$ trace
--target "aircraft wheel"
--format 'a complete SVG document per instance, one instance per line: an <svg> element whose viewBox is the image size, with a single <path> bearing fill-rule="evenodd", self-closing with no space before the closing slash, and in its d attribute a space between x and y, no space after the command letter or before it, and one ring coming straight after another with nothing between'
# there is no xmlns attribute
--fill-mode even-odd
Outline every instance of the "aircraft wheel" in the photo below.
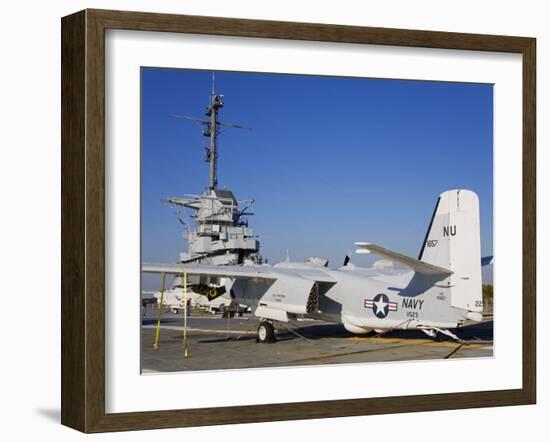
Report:
<svg viewBox="0 0 550 442"><path fill-rule="evenodd" d="M257 342L262 343L271 343L275 341L275 331L273 326L270 322L266 321L261 321L258 328L257 338Z"/></svg>

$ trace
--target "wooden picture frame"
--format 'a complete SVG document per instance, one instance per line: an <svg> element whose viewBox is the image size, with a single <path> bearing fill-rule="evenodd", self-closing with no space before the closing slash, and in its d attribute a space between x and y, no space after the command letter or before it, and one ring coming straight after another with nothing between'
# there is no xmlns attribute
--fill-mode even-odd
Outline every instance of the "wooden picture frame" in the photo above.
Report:
<svg viewBox="0 0 550 442"><path fill-rule="evenodd" d="M62 18L62 341L62 424L86 432L98 432L301 419L531 404L536 402L536 129L536 73L535 68L536 42L533 38L332 25L98 10L85 10ZM105 29L152 31L314 41L515 53L522 55L523 79L523 285L522 301L523 383L520 389L291 403L109 414L105 412L105 90Z"/></svg>

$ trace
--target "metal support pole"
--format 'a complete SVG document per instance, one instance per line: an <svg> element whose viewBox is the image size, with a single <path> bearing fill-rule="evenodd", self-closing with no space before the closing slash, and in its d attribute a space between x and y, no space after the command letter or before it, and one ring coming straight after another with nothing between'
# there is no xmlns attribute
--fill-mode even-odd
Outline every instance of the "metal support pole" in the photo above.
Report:
<svg viewBox="0 0 550 442"><path fill-rule="evenodd" d="M166 273L162 273L162 280L161 289L160 304L158 308L158 317L154 345L153 348L155 352L158 348L158 344L160 328L161 319L163 304L163 298L165 289L166 277Z"/></svg>
<svg viewBox="0 0 550 442"><path fill-rule="evenodd" d="M187 301L187 274L184 270L184 357L187 358L188 356L187 331L187 310L188 306Z"/></svg>

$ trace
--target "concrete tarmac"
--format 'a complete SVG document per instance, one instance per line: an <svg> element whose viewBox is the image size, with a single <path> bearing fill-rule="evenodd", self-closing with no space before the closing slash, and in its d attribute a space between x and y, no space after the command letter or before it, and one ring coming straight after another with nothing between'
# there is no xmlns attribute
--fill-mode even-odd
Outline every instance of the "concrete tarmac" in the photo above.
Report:
<svg viewBox="0 0 550 442"><path fill-rule="evenodd" d="M366 335L354 335L346 331L342 325L315 321L294 321L289 324L277 324L277 342L270 344L256 343L257 318L247 313L243 318L227 318L205 314L194 314L188 317L187 328L188 357L184 358L183 335L183 314L163 313L157 351L153 350L157 320L156 311L150 310L142 320L142 373L274 367L299 366L330 364L468 358L493 357L493 322L491 317L483 322L469 325L451 331L465 342L458 343L440 335L435 339L430 338L420 331L395 331L380 335L373 332Z"/></svg>

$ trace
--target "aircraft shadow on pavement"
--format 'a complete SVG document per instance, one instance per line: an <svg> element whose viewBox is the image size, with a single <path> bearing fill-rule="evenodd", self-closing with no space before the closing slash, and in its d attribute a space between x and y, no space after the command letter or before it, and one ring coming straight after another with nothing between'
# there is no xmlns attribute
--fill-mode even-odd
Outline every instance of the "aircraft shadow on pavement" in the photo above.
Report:
<svg viewBox="0 0 550 442"><path fill-rule="evenodd" d="M300 339L300 335L310 340L317 340L327 338L374 337L390 338L406 340L425 339L431 339L426 334L419 330L396 330L383 333L378 333L374 331L364 335L356 335L347 331L342 324L337 324L323 323L325 324L305 325L290 324L286 326L277 325L277 340L282 341ZM463 341L493 341L493 320L489 320L481 323L476 323L450 330L454 334ZM200 340L201 343L217 343L227 341L242 341L255 340L256 336L252 334L235 335L223 336L224 330L220 329L215 334L217 336L206 337ZM157 318L142 318L142 325L157 325ZM178 318L161 318L161 324L175 324L180 322ZM438 333L434 341L452 341L451 337Z"/></svg>
<svg viewBox="0 0 550 442"><path fill-rule="evenodd" d="M197 340L197 343L217 343L237 341L248 341L252 340L255 341L256 337L252 335L238 335L236 336L231 336L219 337L204 339ZM224 332L220 332L220 334L222 333Z"/></svg>
<svg viewBox="0 0 550 442"><path fill-rule="evenodd" d="M372 337L395 338L405 340L426 339L430 339L425 333L420 330L396 330L383 333L378 333L374 331L364 335L356 335L347 331L341 324L322 324L292 328L295 332L310 340L320 339L328 337L338 338L359 337ZM493 320L481 323L473 324L449 330L463 341L493 341ZM281 327L278 332L278 336L284 337L290 339L298 339L300 337ZM438 333L434 341L452 341L451 337Z"/></svg>

